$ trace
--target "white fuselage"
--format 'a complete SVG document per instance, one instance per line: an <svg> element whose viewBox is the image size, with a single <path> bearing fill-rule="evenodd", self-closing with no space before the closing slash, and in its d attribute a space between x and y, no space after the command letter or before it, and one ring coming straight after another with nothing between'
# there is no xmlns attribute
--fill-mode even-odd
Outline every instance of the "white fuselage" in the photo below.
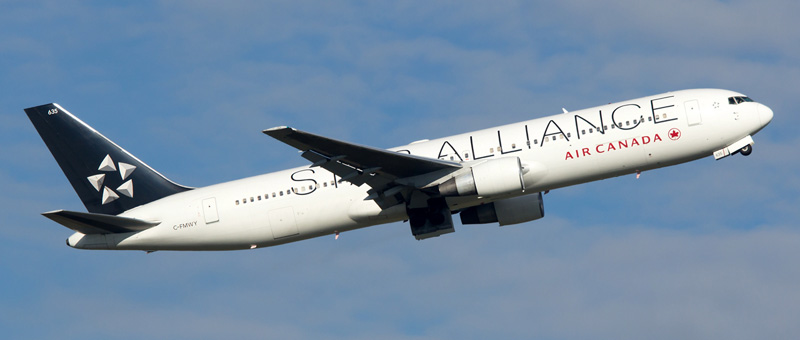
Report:
<svg viewBox="0 0 800 340"><path fill-rule="evenodd" d="M580 110L398 147L390 150L469 164L502 157L518 157L528 170L523 177L526 191L500 197L483 198L477 196L448 198L448 204L453 211L500 199L543 191L681 163L708 156L757 132L771 120L773 114L766 106L753 102L730 105L727 98L742 95L733 91L702 89L678 91ZM373 200L365 200L369 187L340 183L335 175L319 167L300 167L200 188L166 197L125 212L119 216L162 222L155 227L136 233L93 235L74 234L67 242L73 247L103 249L176 250L222 250L264 247L385 223L407 219L405 207L401 205L381 210Z"/></svg>

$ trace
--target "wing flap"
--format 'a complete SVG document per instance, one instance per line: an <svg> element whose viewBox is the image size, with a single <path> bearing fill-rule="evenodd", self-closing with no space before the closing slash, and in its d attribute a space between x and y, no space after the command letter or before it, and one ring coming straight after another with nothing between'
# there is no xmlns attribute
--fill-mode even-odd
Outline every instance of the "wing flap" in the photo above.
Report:
<svg viewBox="0 0 800 340"><path fill-rule="evenodd" d="M162 223L157 221L150 221L104 214L89 213L61 210L54 211L41 214L42 215L68 228L84 234L103 234L133 232L142 231Z"/></svg>

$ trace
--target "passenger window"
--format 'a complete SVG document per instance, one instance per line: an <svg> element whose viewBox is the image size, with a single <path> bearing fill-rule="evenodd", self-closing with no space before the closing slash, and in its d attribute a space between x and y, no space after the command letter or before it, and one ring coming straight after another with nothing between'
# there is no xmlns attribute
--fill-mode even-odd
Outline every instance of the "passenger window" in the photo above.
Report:
<svg viewBox="0 0 800 340"><path fill-rule="evenodd" d="M593 133L593 129L590 128L589 131L589 133Z"/></svg>
<svg viewBox="0 0 800 340"><path fill-rule="evenodd" d="M283 191L280 191L279 194L279 196L283 196Z"/></svg>
<svg viewBox="0 0 800 340"><path fill-rule="evenodd" d="M254 197L250 197L250 202L254 202Z"/></svg>
<svg viewBox="0 0 800 340"><path fill-rule="evenodd" d="M492 153L494 153L494 148L490 148L489 152Z"/></svg>
<svg viewBox="0 0 800 340"><path fill-rule="evenodd" d="M240 203L239 199L238 201L237 199L235 202L236 205L239 205Z"/></svg>
<svg viewBox="0 0 800 340"><path fill-rule="evenodd" d="M261 201L261 196L259 196L261 195L257 196L257 200L260 201Z"/></svg>
<svg viewBox="0 0 800 340"><path fill-rule="evenodd" d="M581 130L581 134L584 135L586 134L586 131L585 130Z"/></svg>
<svg viewBox="0 0 800 340"><path fill-rule="evenodd" d="M245 198L242 200L244 205L245 204L247 203L247 199Z"/></svg>
<svg viewBox="0 0 800 340"><path fill-rule="evenodd" d="M516 148L516 144L514 143L512 143L512 149L515 149Z"/></svg>
<svg viewBox="0 0 800 340"><path fill-rule="evenodd" d="M538 145L538 139L534 139L534 145Z"/></svg>
<svg viewBox="0 0 800 340"><path fill-rule="evenodd" d="M555 136L553 136L552 139L554 141L558 138Z"/></svg>

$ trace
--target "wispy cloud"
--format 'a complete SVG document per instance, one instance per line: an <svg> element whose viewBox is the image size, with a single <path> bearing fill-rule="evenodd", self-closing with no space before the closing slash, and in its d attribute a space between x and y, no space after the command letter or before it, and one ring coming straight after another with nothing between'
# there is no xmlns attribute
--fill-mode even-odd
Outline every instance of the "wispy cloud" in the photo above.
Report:
<svg viewBox="0 0 800 340"><path fill-rule="evenodd" d="M360 3L183 1L109 4L11 3L0 15L0 70L5 75L0 93L0 214L5 222L2 230L0 326L8 337L112 338L203 338L263 336L302 338L711 338L786 338L796 333L799 273L795 266L800 235L794 229L800 188L793 108L799 78L796 3L780 0L756 3L708 1L598 3L578 0L544 4L521 2ZM727 88L746 93L775 109L775 121L757 136L754 155L714 161L710 158L670 168L554 191L545 196L546 218L517 226L459 226L456 233L417 243L402 223L344 233L340 239L324 238L262 250L220 253L156 253L75 251L62 243L71 232L37 215L56 208L82 209L76 197L20 110L54 100L171 178L189 185L203 185L306 163L295 151L259 133L265 127L287 125L382 148L547 115L665 91L697 86Z"/></svg>

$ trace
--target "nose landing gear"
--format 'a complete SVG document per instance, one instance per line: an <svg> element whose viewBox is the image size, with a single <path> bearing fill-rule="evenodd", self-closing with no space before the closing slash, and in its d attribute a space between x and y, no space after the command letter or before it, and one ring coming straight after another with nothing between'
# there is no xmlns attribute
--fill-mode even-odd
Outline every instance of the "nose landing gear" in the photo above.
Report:
<svg viewBox="0 0 800 340"><path fill-rule="evenodd" d="M748 144L740 149L739 151L743 156L747 156L751 154L753 149L752 150L752 145Z"/></svg>

